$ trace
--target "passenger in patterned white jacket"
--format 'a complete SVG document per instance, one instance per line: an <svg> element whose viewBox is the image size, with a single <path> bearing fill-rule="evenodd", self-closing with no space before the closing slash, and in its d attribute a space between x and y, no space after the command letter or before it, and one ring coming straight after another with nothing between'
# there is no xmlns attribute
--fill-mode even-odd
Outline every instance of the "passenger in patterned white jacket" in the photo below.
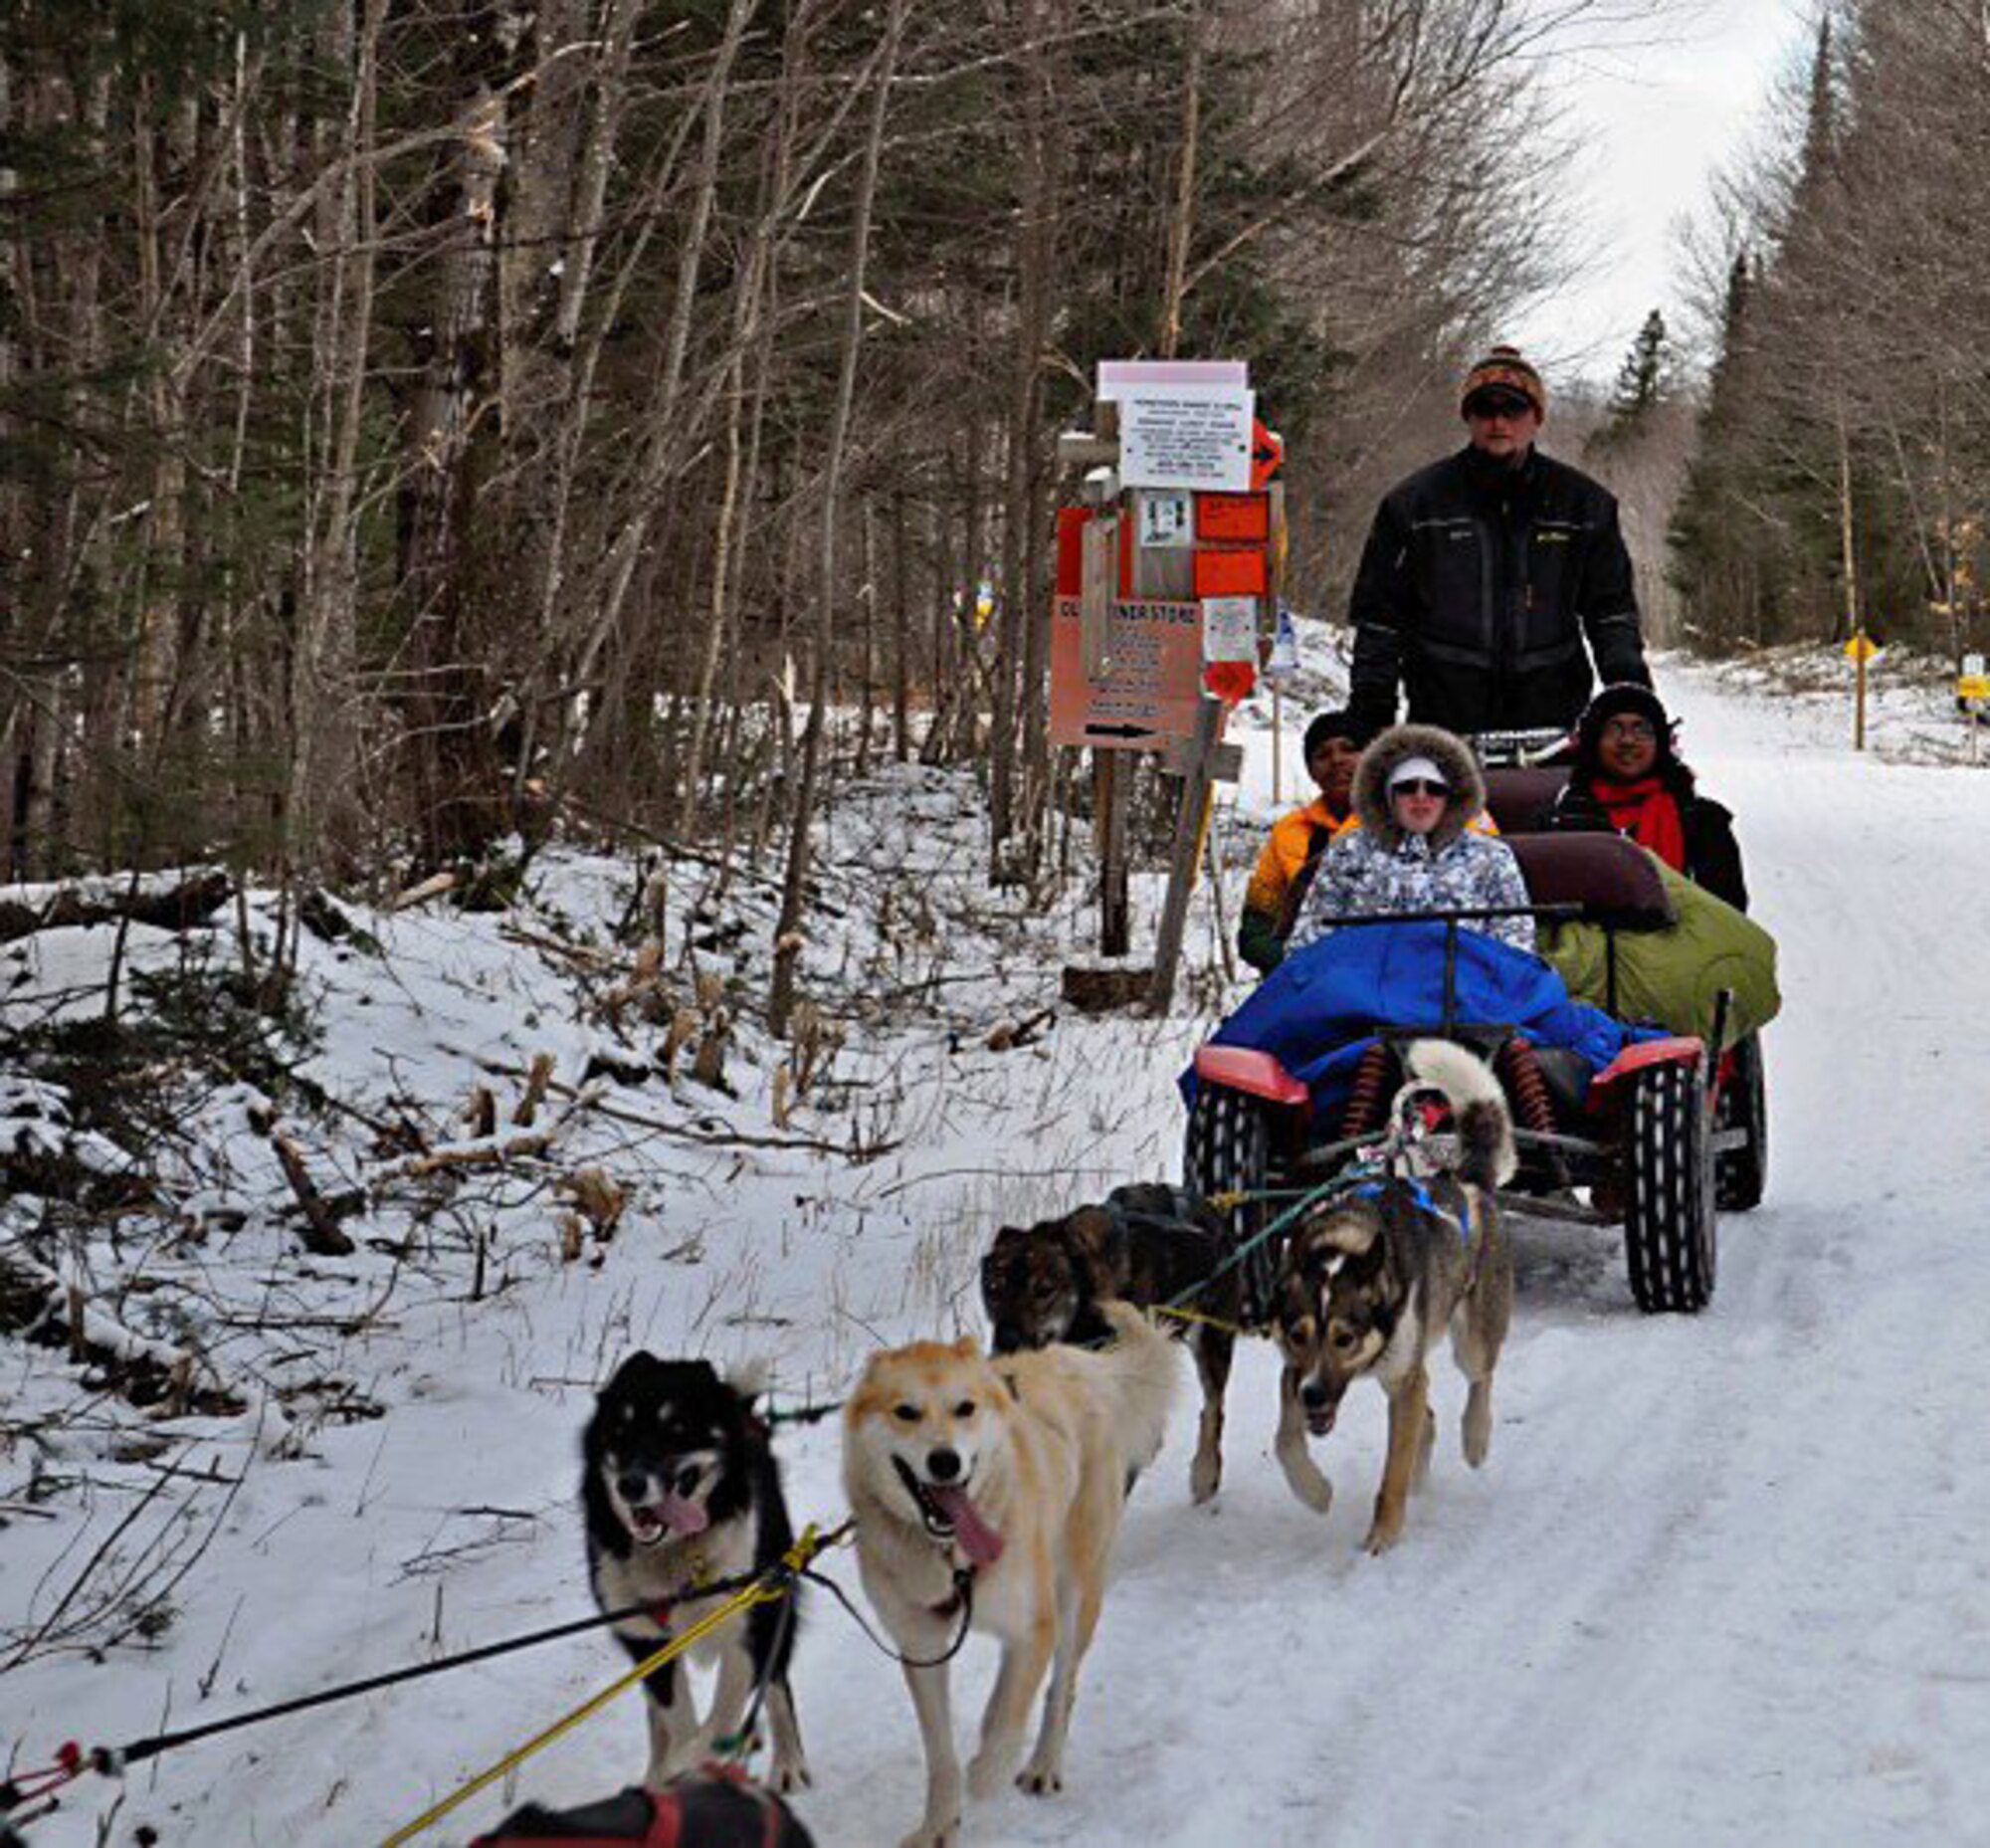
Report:
<svg viewBox="0 0 1990 1848"><path fill-rule="evenodd" d="M1337 837L1323 859L1290 936L1289 953L1330 932L1340 919L1386 913L1519 906L1530 903L1517 860L1505 843L1472 826L1485 804L1485 782L1469 747L1449 730L1404 723L1383 731L1369 744L1355 771L1351 799L1357 826ZM1534 920L1526 915L1464 924L1525 952L1535 949Z"/></svg>

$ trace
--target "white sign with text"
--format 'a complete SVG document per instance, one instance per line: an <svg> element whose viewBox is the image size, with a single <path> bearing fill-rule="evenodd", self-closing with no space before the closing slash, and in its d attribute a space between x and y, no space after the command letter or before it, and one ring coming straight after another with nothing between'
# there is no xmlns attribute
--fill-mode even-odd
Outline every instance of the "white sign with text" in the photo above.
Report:
<svg viewBox="0 0 1990 1848"><path fill-rule="evenodd" d="M1258 660L1257 599L1247 596L1229 597L1202 598L1204 661L1248 661L1255 666Z"/></svg>
<svg viewBox="0 0 1990 1848"><path fill-rule="evenodd" d="M1194 385L1143 385L1127 390L1120 400L1120 478L1128 488L1163 488L1241 493L1250 491L1255 393L1249 389Z"/></svg>
<svg viewBox="0 0 1990 1848"><path fill-rule="evenodd" d="M1137 498L1136 541L1142 547L1179 548L1193 546L1192 498L1187 492L1143 492Z"/></svg>

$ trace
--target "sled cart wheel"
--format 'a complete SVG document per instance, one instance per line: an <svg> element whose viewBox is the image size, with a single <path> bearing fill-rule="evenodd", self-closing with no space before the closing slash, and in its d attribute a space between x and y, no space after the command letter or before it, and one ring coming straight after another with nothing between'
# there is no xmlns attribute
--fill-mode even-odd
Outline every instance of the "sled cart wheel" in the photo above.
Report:
<svg viewBox="0 0 1990 1848"><path fill-rule="evenodd" d="M1262 1195L1270 1184L1272 1135L1267 1106L1260 1098L1206 1083L1198 1091L1187 1125L1184 1169L1185 1187L1214 1201L1226 1194ZM1256 1326L1268 1316L1277 1255L1267 1243L1256 1248L1240 1266L1245 1326ZM1233 1251L1257 1235L1271 1219L1275 1203L1256 1196L1234 1204L1219 1204Z"/></svg>
<svg viewBox="0 0 1990 1848"><path fill-rule="evenodd" d="M1625 1240L1630 1279L1637 1305L1648 1313L1696 1313L1710 1301L1715 1283L1716 1221L1713 1157L1704 1080L1699 1070L1683 1062L1651 1066L1635 1075L1630 1099L1626 1155L1627 1205Z"/></svg>
<svg viewBox="0 0 1990 1848"><path fill-rule="evenodd" d="M1715 1158L1715 1192L1717 1208L1723 1212L1746 1212L1759 1204L1765 1191L1767 1156L1767 1128L1764 1066L1759 1036L1749 1035L1733 1046L1731 1070L1716 1103L1715 1128L1724 1142L1732 1135L1740 1138L1717 1151Z"/></svg>

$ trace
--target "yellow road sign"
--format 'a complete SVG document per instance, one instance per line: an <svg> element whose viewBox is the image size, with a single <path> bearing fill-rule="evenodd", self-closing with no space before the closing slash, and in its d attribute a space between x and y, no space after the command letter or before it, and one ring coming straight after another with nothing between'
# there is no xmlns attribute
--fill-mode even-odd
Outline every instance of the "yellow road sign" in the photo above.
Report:
<svg viewBox="0 0 1990 1848"><path fill-rule="evenodd" d="M1847 642L1843 652L1848 659L1855 661L1869 661L1881 652L1879 647L1863 629Z"/></svg>
<svg viewBox="0 0 1990 1848"><path fill-rule="evenodd" d="M1965 700L1990 700L1990 675L1960 676L1957 682L1957 696Z"/></svg>

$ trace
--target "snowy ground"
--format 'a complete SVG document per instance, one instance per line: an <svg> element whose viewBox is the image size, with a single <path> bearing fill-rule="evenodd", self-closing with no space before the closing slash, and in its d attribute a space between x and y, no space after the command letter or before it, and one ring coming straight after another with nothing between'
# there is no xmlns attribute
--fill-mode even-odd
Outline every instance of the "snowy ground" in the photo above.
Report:
<svg viewBox="0 0 1990 1848"><path fill-rule="evenodd" d="M1606 1234L1521 1225L1522 1294L1488 1471L1470 1475L1455 1453L1456 1376L1436 1377L1445 1442L1404 1543L1379 1562L1356 1554L1380 1461L1381 1395L1360 1394L1318 1456L1340 1493L1324 1522L1292 1501L1268 1455L1276 1369L1262 1344L1245 1349L1232 1391L1227 1486L1213 1512L1188 1505L1189 1386L1167 1454L1135 1498L1073 1733L1065 1795L969 1809L970 1843L1990 1842L1990 1479L1981 1435L1990 1353L1976 1338L1990 1285L1982 1148L1990 1082L1990 773L1954 761L1958 732L1927 694L1882 697L1869 755L1851 752L1849 703L1670 664L1662 675L1706 785L1737 811L1759 918L1780 937L1786 1013L1769 1035L1773 1167L1765 1206L1724 1224L1717 1300L1696 1320L1640 1319ZM244 1329L219 1361L248 1411L152 1424L93 1399L49 1350L0 1343L0 1664L61 1628L63 1592L101 1596L106 1563L167 1594L169 1620L99 1659L45 1646L0 1678L0 1746L35 1764L66 1737L112 1744L585 1611L572 1453L592 1384L633 1344L770 1362L782 1394L833 1393L873 1342L977 1326L971 1266L994 1226L1174 1169L1180 1123L1172 1079L1207 1018L1108 1027L1064 1016L1031 1046L992 1053L985 1032L1056 1001L1056 962L1088 929L1084 913L982 892L956 783L909 774L838 818L837 924L810 952L825 992L944 983L883 1024L851 1021L828 1086L781 1129L768 1117L773 1050L746 1033L730 1065L737 1101L657 1083L604 1096L676 1135L555 1106L557 1153L608 1168L633 1199L614 1242L562 1264L547 1176L523 1160L437 1203L362 1135L313 1129L313 1155L374 1198L354 1258L303 1260L267 1203L283 1194L268 1143L214 1116L181 1177L196 1212L248 1203L246 1224L150 1257L160 1292L203 1295ZM346 1844L377 1840L620 1670L614 1646L590 1636L173 1754L34 1827L36 1848L125 1839L143 1822L169 1843ZM325 1039L309 1074L352 1103L398 1092L436 1132L475 1083L551 1050L569 1082L614 1035L585 1004L609 984L556 975L489 919L420 912L378 922L389 961L313 951ZM824 1845L894 1841L918 1812L920 1754L898 1674L821 1597L807 1615L795 1686L817 1784L796 1805ZM643 1722L628 1699L533 1762L518 1790L560 1801L606 1792L640 1771ZM839 1518L834 1423L783 1435L790 1500L802 1519ZM90 931L44 933L9 1009L90 969ZM564 919L615 920L631 882L598 862L559 874ZM686 1132L896 1145L865 1162L804 1147L686 1141ZM888 878L911 813L922 878L923 919ZM992 1676L992 1647L971 1643L959 1668L964 1714ZM435 1833L459 1842L501 1812L494 1790ZM1244 817L1266 808L1270 767L1254 736ZM130 1275L128 1254L81 1251L89 1276ZM482 1300L469 1301L468 1244L488 1249ZM1207 963L1212 929L1199 905L1190 950Z"/></svg>

